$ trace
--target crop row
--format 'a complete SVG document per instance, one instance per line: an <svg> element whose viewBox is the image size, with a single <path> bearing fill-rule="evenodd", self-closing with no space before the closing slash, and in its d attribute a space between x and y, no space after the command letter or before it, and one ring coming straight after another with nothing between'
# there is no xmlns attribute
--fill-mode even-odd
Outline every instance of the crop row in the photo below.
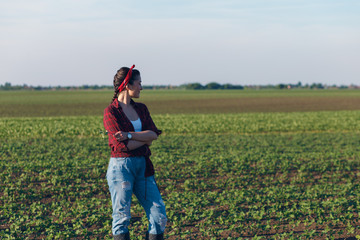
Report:
<svg viewBox="0 0 360 240"><path fill-rule="evenodd" d="M263 113L229 114L199 114L155 115L153 118L159 128L163 130L164 135L180 135L184 134L188 135L209 134L237 134L292 133L317 132L359 132L360 126L360 111L349 111L329 112L325 112ZM18 139L29 138L80 137L96 137L101 134L106 137L102 122L102 117L95 116L87 117L59 117L37 118L0 118L0 137L5 139L12 138Z"/></svg>

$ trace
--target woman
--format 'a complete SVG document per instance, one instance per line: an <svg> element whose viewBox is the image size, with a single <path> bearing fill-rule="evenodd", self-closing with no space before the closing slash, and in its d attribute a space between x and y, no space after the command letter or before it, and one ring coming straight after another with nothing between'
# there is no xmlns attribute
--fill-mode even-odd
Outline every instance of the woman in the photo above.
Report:
<svg viewBox="0 0 360 240"><path fill-rule="evenodd" d="M131 99L139 98L141 89L142 91L140 72L133 67L129 68L123 67L118 70L113 82L115 90L114 96L111 103L104 111L104 125L109 137L109 145L111 149L111 156L107 172L107 179L111 196L113 212L112 232L115 240L130 239L128 228L131 216L130 209L132 193L134 193L146 212L149 222L149 230L146 235L146 239L163 239L163 234L167 220L164 203L162 199L154 178L154 169L150 157L151 153L149 147L153 141L162 133L155 125L146 106L141 103L136 103Z"/></svg>

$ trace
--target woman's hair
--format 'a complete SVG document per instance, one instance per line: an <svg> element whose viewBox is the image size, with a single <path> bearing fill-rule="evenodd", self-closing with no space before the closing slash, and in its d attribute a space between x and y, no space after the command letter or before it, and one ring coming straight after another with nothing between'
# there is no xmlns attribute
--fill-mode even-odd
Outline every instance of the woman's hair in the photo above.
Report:
<svg viewBox="0 0 360 240"><path fill-rule="evenodd" d="M118 97L119 93L119 87L124 80L130 68L126 67L121 67L117 72L114 77L113 83L114 87L114 95L111 102L112 102ZM131 78L129 80L129 84L131 84L132 85L134 81L140 74L139 70L135 69L133 69Z"/></svg>

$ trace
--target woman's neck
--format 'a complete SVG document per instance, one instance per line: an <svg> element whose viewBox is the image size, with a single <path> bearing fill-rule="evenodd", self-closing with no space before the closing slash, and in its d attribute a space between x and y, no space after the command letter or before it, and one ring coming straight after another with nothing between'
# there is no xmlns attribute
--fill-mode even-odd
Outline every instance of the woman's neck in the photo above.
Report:
<svg viewBox="0 0 360 240"><path fill-rule="evenodd" d="M118 99L118 101L124 105L127 106L131 105L130 104L131 100L130 96L127 91L123 91L119 94Z"/></svg>

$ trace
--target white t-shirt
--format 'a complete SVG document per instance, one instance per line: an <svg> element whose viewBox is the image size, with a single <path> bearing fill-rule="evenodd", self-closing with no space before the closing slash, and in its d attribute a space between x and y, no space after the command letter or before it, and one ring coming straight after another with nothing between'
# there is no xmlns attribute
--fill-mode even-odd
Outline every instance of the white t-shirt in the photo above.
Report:
<svg viewBox="0 0 360 240"><path fill-rule="evenodd" d="M135 132L140 132L142 129L142 124L140 118L139 118L135 121L131 121L132 124L134 128Z"/></svg>

